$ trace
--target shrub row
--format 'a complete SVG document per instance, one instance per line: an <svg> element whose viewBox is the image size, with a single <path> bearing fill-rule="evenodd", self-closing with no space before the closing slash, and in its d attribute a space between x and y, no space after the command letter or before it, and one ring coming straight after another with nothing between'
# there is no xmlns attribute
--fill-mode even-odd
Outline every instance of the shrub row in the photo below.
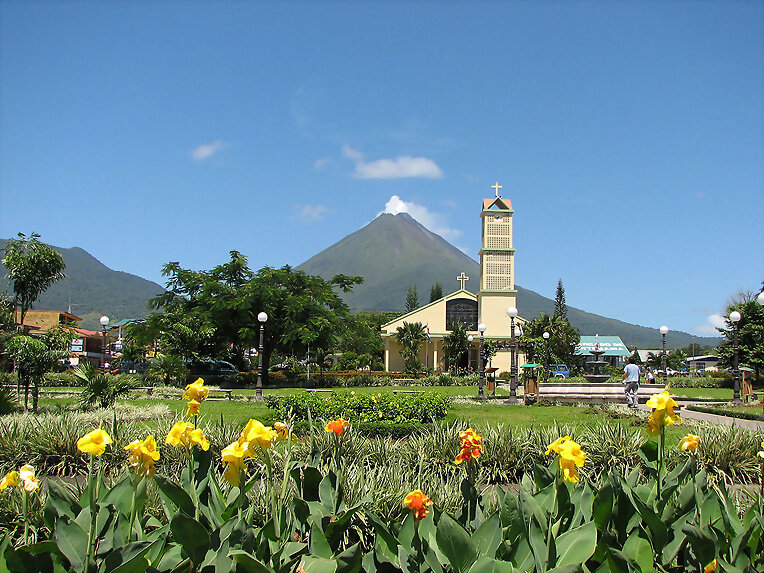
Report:
<svg viewBox="0 0 764 573"><path fill-rule="evenodd" d="M732 407L716 407L697 405L693 404L687 406L686 409L699 412L748 420L757 420L761 419L762 414L750 412Z"/></svg>
<svg viewBox="0 0 764 573"><path fill-rule="evenodd" d="M286 396L266 396L266 404L273 411L276 418L285 419L290 417L295 420L322 419L343 418L359 422L393 422L397 423L412 422L428 423L443 419L447 413L450 402L450 398L434 393L428 393L404 395L384 394L360 394L345 391L333 393L327 396L316 393L303 393Z"/></svg>

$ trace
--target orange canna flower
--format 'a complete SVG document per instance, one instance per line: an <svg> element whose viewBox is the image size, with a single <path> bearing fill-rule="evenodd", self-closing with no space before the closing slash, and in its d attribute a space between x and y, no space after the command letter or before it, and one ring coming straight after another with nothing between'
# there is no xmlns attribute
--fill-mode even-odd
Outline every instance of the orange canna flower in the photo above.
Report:
<svg viewBox="0 0 764 573"><path fill-rule="evenodd" d="M470 461L479 457L483 453L484 449L482 442L483 441L483 437L476 433L474 429L470 428L460 433L460 452L457 456L454 463L458 465L465 461Z"/></svg>
<svg viewBox="0 0 764 573"><path fill-rule="evenodd" d="M432 500L420 490L418 488L407 495L404 500L403 505L409 508L414 513L415 519L420 520L427 516L429 512L429 509L433 504Z"/></svg>
<svg viewBox="0 0 764 573"><path fill-rule="evenodd" d="M326 432L330 433L332 432L338 435L343 434L349 426L349 422L339 417L338 419L331 421L326 425L325 430Z"/></svg>

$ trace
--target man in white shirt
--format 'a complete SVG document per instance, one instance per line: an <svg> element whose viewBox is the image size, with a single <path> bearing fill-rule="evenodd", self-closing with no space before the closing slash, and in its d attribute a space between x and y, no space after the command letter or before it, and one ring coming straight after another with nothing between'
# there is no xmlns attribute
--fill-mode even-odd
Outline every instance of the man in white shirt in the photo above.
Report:
<svg viewBox="0 0 764 573"><path fill-rule="evenodd" d="M638 393L640 377L640 371L639 366L635 365L635 359L630 357L627 364L624 369L623 378L625 385L625 391L627 406L631 408L638 408Z"/></svg>

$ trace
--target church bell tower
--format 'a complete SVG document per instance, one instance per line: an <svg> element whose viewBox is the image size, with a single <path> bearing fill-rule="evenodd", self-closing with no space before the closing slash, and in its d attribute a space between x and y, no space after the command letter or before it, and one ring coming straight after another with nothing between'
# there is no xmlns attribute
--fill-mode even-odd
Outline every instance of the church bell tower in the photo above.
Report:
<svg viewBox="0 0 764 573"><path fill-rule="evenodd" d="M492 187L495 191L495 198L484 199L481 214L482 237L480 255L481 276L478 297L478 306L479 322L486 324L486 336L509 336L509 320L506 315L506 308L516 305L516 294L514 277L513 212L510 201L500 197L499 190L503 187L496 182Z"/></svg>

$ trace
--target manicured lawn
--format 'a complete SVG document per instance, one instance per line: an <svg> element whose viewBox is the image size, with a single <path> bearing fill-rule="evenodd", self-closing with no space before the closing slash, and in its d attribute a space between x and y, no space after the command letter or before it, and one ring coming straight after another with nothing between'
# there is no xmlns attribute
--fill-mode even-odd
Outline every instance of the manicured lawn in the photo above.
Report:
<svg viewBox="0 0 764 573"><path fill-rule="evenodd" d="M676 397L683 398L705 400L727 401L731 401L733 397L733 389L729 388L670 388L671 394Z"/></svg>

